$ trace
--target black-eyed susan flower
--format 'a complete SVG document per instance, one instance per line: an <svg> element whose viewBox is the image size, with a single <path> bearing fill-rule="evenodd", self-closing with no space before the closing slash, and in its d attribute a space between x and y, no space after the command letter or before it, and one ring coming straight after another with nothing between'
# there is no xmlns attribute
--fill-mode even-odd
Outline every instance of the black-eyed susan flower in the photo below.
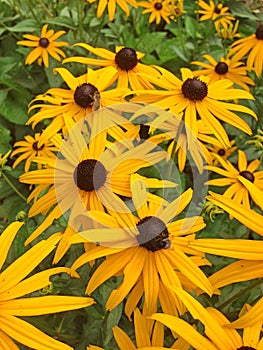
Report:
<svg viewBox="0 0 263 350"><path fill-rule="evenodd" d="M29 297L28 295L41 289L51 284L50 277L59 273L68 273L69 269L65 267L52 268L32 275L32 271L39 265L45 257L54 250L56 245L60 238L60 235L54 235L49 238L38 243L10 264L3 270L3 266L6 260L9 249L19 229L24 224L20 222L12 222L2 233L0 237L0 345L1 349L19 349L14 341L22 344L31 349L43 349L68 350L73 348L47 335L19 317L22 316L35 316L77 309L89 306L94 303L93 299L81 297L63 296L51 296Z"/></svg>
<svg viewBox="0 0 263 350"><path fill-rule="evenodd" d="M221 79L227 79L231 80L235 84L240 86L245 90L249 91L249 85L254 86L255 84L251 78L247 76L247 68L243 62L237 61L236 57L228 58L221 57L220 60L216 60L210 55L202 55L209 63L198 61L192 61L191 63L199 66L204 68L193 72L193 76L197 76L204 75L210 77L210 83L213 83Z"/></svg>
<svg viewBox="0 0 263 350"><path fill-rule="evenodd" d="M217 155L216 157L223 168L209 165L208 164L207 169L222 176L220 178L212 179L207 182L208 185L219 186L228 186L227 190L224 192L224 196L231 199L232 198L239 204L243 204L246 208L250 208L250 198L263 210L262 200L263 190L263 171L256 172L260 165L260 160L256 159L248 164L245 152L241 150L238 150L238 168L236 168L232 165L230 161L224 159Z"/></svg>
<svg viewBox="0 0 263 350"><path fill-rule="evenodd" d="M254 70L257 76L260 77L262 71L263 63L263 24L260 24L256 30L255 34L249 36L238 40L233 43L230 49L229 55L235 55L235 59L238 61L243 58L247 56L246 65L249 70Z"/></svg>
<svg viewBox="0 0 263 350"><path fill-rule="evenodd" d="M152 322L143 315L141 313L137 307L134 311L134 329L135 333L136 345L134 343L128 335L127 333L117 326L112 327L113 334L119 350L125 350L130 349L134 350L147 349L153 349L157 350L170 349L170 348L164 347L164 328L162 324L158 322L154 323L153 327L149 327L149 321ZM189 347L183 348L187 344L181 339L177 339L174 343L171 348L175 349L187 350ZM102 348L94 346L89 346L86 350L103 350Z"/></svg>
<svg viewBox="0 0 263 350"><path fill-rule="evenodd" d="M217 34L220 38L227 39L233 39L236 37L240 37L240 33L239 35L238 30L239 21L236 21L234 25L232 22L231 22L227 24L227 27L224 27L220 25L219 26L217 29Z"/></svg>
<svg viewBox="0 0 263 350"><path fill-rule="evenodd" d="M49 140L41 140L42 138L41 133L37 133L33 136L29 135L24 136L25 141L19 141L14 144L14 150L11 156L13 157L18 154L23 153L17 157L12 167L15 167L20 163L25 160L25 172L28 172L32 162L34 161L34 158L39 157L54 158L56 157L55 152L58 152L58 147L62 141L61 137L58 134ZM40 168L43 166L39 163L38 166Z"/></svg>
<svg viewBox="0 0 263 350"><path fill-rule="evenodd" d="M93 259L105 256L106 260L100 264L88 282L86 293L90 294L109 278L118 273L124 276L122 283L110 295L106 304L107 310L112 310L128 296L124 312L129 316L143 296L143 315L150 315L157 310L158 301L163 309L172 314L182 313L182 306L168 289L171 284L181 288L197 286L210 295L214 292L212 286L207 282L207 278L198 266L206 264L201 255L196 255L194 250L188 250L188 240L195 240L195 233L205 226L202 217L197 216L181 218L176 220L176 216L182 212L191 200L193 191L189 189L180 195L177 199L166 205L163 201L148 201L145 187L142 181L136 179L132 184L133 195L132 199L135 210L135 215L124 203L121 211L117 206L115 212L111 210L109 214L98 211L91 211L87 213L88 218L92 218L98 223L102 224L103 228L90 229L80 232L81 236L89 241L96 242L100 245L91 249L78 258L72 266L73 271Z"/></svg>
<svg viewBox="0 0 263 350"><path fill-rule="evenodd" d="M234 17L230 15L228 7L224 7L222 3L215 4L214 1L210 0L209 4L202 0L198 0L197 2L198 6L202 8L202 10L197 10L196 12L200 14L201 16L199 20L202 21L209 20L209 19L213 21L216 29L218 29L221 24L223 28L227 29L227 27L231 22L231 21L236 19Z"/></svg>
<svg viewBox="0 0 263 350"><path fill-rule="evenodd" d="M89 134L89 128L85 119L70 130L66 141L62 143L57 159L39 158L35 161L45 165L45 169L35 170L22 175L19 181L32 185L37 185L33 198L31 194L30 199L34 198L34 203L29 211L29 217L52 209L43 222L32 234L26 242L28 244L46 229L53 221L68 211L71 211L68 220L69 225L78 230L81 222L74 222L76 217L88 210L103 210L111 207L114 202L123 204L118 195L131 197L130 182L130 176L142 168L155 164L165 158L166 152L155 150L156 144L149 142L145 142L138 145L131 144L134 139L125 139L129 136L119 134L120 141L112 144L107 139L108 133L103 127L99 133L98 123L93 123L90 127L92 134ZM143 177L144 181L151 187L162 188L166 184L162 181ZM37 189L40 185L50 190L41 197L37 198L42 193ZM167 186L174 186L170 181ZM103 114L97 117L103 119ZM112 112L107 109L106 114Z"/></svg>
<svg viewBox="0 0 263 350"><path fill-rule="evenodd" d="M44 130L42 137L51 137L65 126L65 120L74 118L72 119L77 122L101 107L103 107L114 104L125 102L123 95L130 90L118 88L119 89L106 90L111 83L112 76L115 72L114 68L110 67L106 74L100 74L98 70L94 72L92 69L88 69L86 74L79 77L74 77L66 68L58 68L53 71L60 74L60 75L70 89L56 88L51 88L45 93L37 96L30 104L29 112L39 108L41 109L28 120L27 124L32 124L33 128L41 121L47 119L54 119L52 123ZM124 120L116 119L116 123L120 123Z"/></svg>
<svg viewBox="0 0 263 350"><path fill-rule="evenodd" d="M158 314L154 314L151 318L162 323L184 339L197 350L263 350L263 339L261 336L262 318L251 327L242 327L242 333L230 328L231 322L218 310L211 307L205 308L192 296L186 292L177 288L172 288L180 299L186 306L193 318L198 319L204 326L204 335L184 320L172 315Z"/></svg>
<svg viewBox="0 0 263 350"><path fill-rule="evenodd" d="M173 12L173 10L172 5L170 0L150 0L148 1L142 1L138 3L138 5L146 9L144 10L143 10L142 14L146 14L150 13L149 19L149 23L156 22L156 25L160 23L162 18L166 23L170 24L170 20L169 18Z"/></svg>
<svg viewBox="0 0 263 350"><path fill-rule="evenodd" d="M40 37L30 34L26 34L22 36L27 40L18 41L16 44L31 47L35 47L35 49L29 53L26 59L25 63L31 65L36 59L40 66L43 62L46 68L50 67L49 66L49 55L59 61L61 61L61 56L64 58L66 57L65 53L59 48L69 44L65 42L56 41L59 37L66 33L65 31L59 31L55 33L53 29L47 30L48 25L46 24L42 28Z"/></svg>
<svg viewBox="0 0 263 350"><path fill-rule="evenodd" d="M132 90L141 89L153 89L153 86L149 83L148 75L159 75L158 71L151 66L146 65L139 62L146 54L136 51L132 48L128 47L118 46L115 49L115 53L103 48L96 48L84 43L79 43L75 46L80 46L95 55L101 57L101 59L82 57L71 57L64 60L63 63L70 62L77 62L94 66L105 67L100 71L105 72L107 77L110 76L111 78L109 86L117 80L117 88L124 88L126 89L130 86Z"/></svg>
<svg viewBox="0 0 263 350"><path fill-rule="evenodd" d="M207 144L206 147L209 151L211 156L211 162L208 161L209 165L218 165L219 161L218 160L217 155L226 160L227 159L237 150L237 146L233 145L235 144L235 140L231 140L230 143L230 147L224 147L218 140L214 139L212 143L210 140L210 144Z"/></svg>
<svg viewBox="0 0 263 350"><path fill-rule="evenodd" d="M97 17L100 18L104 12L107 6L107 8L110 22L111 21L113 21L116 10L116 5L120 6L120 8L126 13L126 17L130 15L130 10L128 4L135 8L139 7L138 6L135 0L87 0L91 4L97 1L98 2L97 9Z"/></svg>
<svg viewBox="0 0 263 350"><path fill-rule="evenodd" d="M235 113L237 111L246 113L256 118L256 114L250 109L237 103L223 102L227 100L242 99L255 99L249 92L242 90L233 88L233 83L227 79L222 79L211 84L209 78L204 76L197 78L193 76L193 72L187 68L181 68L182 77L182 81L164 68L156 67L162 75L161 79L153 76L149 77L150 82L165 90L154 90L136 91L137 96L131 100L137 102L151 103L164 108L168 108L178 116L182 116L186 124L195 136L197 133L197 115L202 119L204 123L224 146L231 146L228 137L223 126L218 120L228 123L251 135L251 130L247 123ZM191 139L190 132L187 139Z"/></svg>

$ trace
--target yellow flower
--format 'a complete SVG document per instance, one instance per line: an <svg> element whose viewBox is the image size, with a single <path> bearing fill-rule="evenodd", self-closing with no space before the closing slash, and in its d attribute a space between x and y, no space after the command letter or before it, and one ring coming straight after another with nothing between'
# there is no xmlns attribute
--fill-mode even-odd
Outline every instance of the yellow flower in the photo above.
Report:
<svg viewBox="0 0 263 350"><path fill-rule="evenodd" d="M143 298L143 315L150 315L157 310L158 301L163 309L172 314L182 313L182 306L170 291L168 286L173 285L191 290L197 286L210 295L214 292L212 286L207 282L207 278L199 267L207 263L201 255L196 255L196 251L188 248L190 241L195 240L194 233L202 229L205 225L201 216L186 217L181 219L175 219L185 208L191 200L193 191L189 189L183 193L171 203L165 204L163 200L147 201L147 193L143 183L140 179L132 182L133 203L136 215L135 216L125 204L108 214L100 211L91 211L86 214L103 227L79 232L82 237L90 242L96 242L100 245L86 251L82 256L78 258L72 266L73 271L91 260L105 256L106 260L100 264L88 282L86 293L90 294L110 277L121 274L124 278L119 287L110 294L106 304L107 310L113 310L129 294L124 311L129 317L141 298Z"/></svg>
<svg viewBox="0 0 263 350"><path fill-rule="evenodd" d="M56 88L51 88L45 93L37 96L30 104L29 112L40 107L40 111L35 114L28 120L27 124L32 124L33 128L41 121L45 119L54 119L48 127L44 131L42 135L43 138L49 138L51 137L60 130L65 127L65 120L74 118L73 119L77 122L101 107L123 102L125 102L123 97L126 92L127 94L128 89L116 89L105 91L111 83L110 82L112 76L115 72L113 68L103 74L99 74L99 72L88 69L86 74L79 77L74 77L69 71L64 68L58 68L53 71L60 74L62 78L70 89ZM118 123L119 119L115 121Z"/></svg>
<svg viewBox="0 0 263 350"><path fill-rule="evenodd" d="M94 303L93 299L89 298L66 296L58 296L28 297L28 294L35 292L51 284L49 278L54 275L63 272L68 273L69 269L65 267L52 268L32 275L31 273L48 254L53 251L60 238L60 235L53 235L48 239L38 243L4 269L3 266L7 257L9 249L19 229L24 224L20 222L12 222L4 231L0 237L0 341L0 345L1 349L18 349L17 345L13 342L13 339L29 348L36 349L41 349L68 350L73 348L47 335L25 321L18 316L34 316L54 313L86 307ZM27 297L23 298L24 294Z"/></svg>
<svg viewBox="0 0 263 350"><path fill-rule="evenodd" d="M235 330L230 328L230 321L218 310L212 307L204 308L199 302L186 292L177 288L172 288L187 308L194 319L199 319L204 326L204 331L205 335L203 335L197 330L184 320L171 315L161 314L154 314L151 318L162 323L184 339L196 350L263 350L263 338L261 338L260 334L262 326L262 318L251 327L242 327L243 329L242 335Z"/></svg>
<svg viewBox="0 0 263 350"><path fill-rule="evenodd" d="M198 61L194 61L190 63L197 65L204 68L193 72L193 76L197 76L204 75L210 77L210 83L213 83L221 79L229 79L235 84L240 86L249 92L249 85L254 86L255 84L252 79L247 76L247 67L241 62L237 61L236 57L229 58L225 58L221 57L220 61L216 61L212 56L208 55L202 55L210 64Z"/></svg>
<svg viewBox="0 0 263 350"><path fill-rule="evenodd" d="M32 162L35 160L35 157L39 157L54 158L56 157L54 153L58 151L57 145L62 141L59 135L57 135L50 139L45 142L45 140L42 140L42 137L40 133L37 133L33 136L29 135L25 136L25 141L19 141L14 144L15 149L12 153L12 157L20 153L23 153L14 161L13 167L15 167L24 160L26 160L25 165L25 172L28 172ZM38 164L39 170L43 165Z"/></svg>
<svg viewBox="0 0 263 350"><path fill-rule="evenodd" d="M137 96L132 99L132 101L150 103L166 108L170 108L172 112L177 115L181 115L180 113L184 112L184 120L189 129L195 136L198 132L197 119L197 115L201 118L206 125L221 143L229 148L230 144L227 134L221 123L216 118L230 124L251 135L251 129L245 121L232 111L237 111L247 113L257 118L256 114L250 109L242 105L231 103L227 103L220 100L247 99L255 99L249 92L242 90L233 88L233 83L227 79L222 79L213 83L209 83L209 78L202 76L199 79L194 77L192 71L186 68L181 68L182 77L182 81L165 69L158 67L157 68L163 76L158 78L152 76L148 78L151 82L166 90L154 90L136 91ZM188 139L191 140L191 134L189 131Z"/></svg>
<svg viewBox="0 0 263 350"><path fill-rule="evenodd" d="M205 1L201 0L197 0L197 4L203 9L195 11L201 15L201 16L199 20L202 21L210 19L214 22L215 28L218 29L220 24L224 27L223 28L227 29L227 27L231 22L231 20L235 20L235 19L232 15L231 17L228 11L230 9L227 7L223 7L223 3L219 3L216 6L214 2L210 0L208 5Z"/></svg>
<svg viewBox="0 0 263 350"><path fill-rule="evenodd" d="M130 182L130 175L142 168L155 164L165 158L166 154L164 151L153 151L156 147L155 143L145 142L134 146L130 137L123 132L116 135L120 142L110 143L107 139L107 130L98 131L99 125L95 123L88 124L86 118L83 121L75 125L70 131L60 150L57 159L39 158L35 161L45 165L45 169L35 170L21 175L20 182L37 185L35 194L28 197L36 199L29 211L29 216L33 216L49 210L55 206L26 242L27 244L37 237L56 219L69 211L68 224L78 232L81 224L79 220L75 222L75 218L87 210L104 210L104 208L111 208L114 202L123 203L117 195L131 197ZM163 181L141 177L151 187L161 188L165 186ZM42 191L42 186L50 189L42 197L37 198L41 193L38 189L39 185ZM98 119L103 125L104 113L103 109L99 112ZM112 116L119 115L112 110L107 110L106 114L112 113ZM175 186L169 182L167 186Z"/></svg>
<svg viewBox="0 0 263 350"><path fill-rule="evenodd" d="M173 10L172 5L170 0L149 0L147 1L142 1L138 3L138 5L145 8L145 10L143 10L142 14L150 13L149 19L149 23L151 23L155 20L158 25L161 21L161 19L164 19L166 23L170 24L170 20L169 17L173 12Z"/></svg>
<svg viewBox="0 0 263 350"><path fill-rule="evenodd" d="M126 14L126 16L130 16L130 11L128 5L129 4L134 7L137 8L137 4L135 0L86 0L90 3L94 3L95 1L99 1L97 9L97 17L100 18L107 7L108 9L109 21L113 21L116 10L116 5L117 3Z"/></svg>
<svg viewBox="0 0 263 350"><path fill-rule="evenodd" d="M63 63L72 62L77 62L94 66L105 67L100 71L111 77L109 84L109 86L117 80L117 88L122 88L126 89L131 86L132 90L141 89L153 89L153 88L148 79L148 75L159 75L158 71L151 66L145 65L139 62L139 61L146 55L129 47L117 46L115 48L115 53L103 48L96 48L84 43L77 43L76 46L82 47L93 54L102 58L99 59L84 57L71 57L64 60Z"/></svg>
<svg viewBox="0 0 263 350"><path fill-rule="evenodd" d="M263 63L263 24L260 24L255 33L247 37L238 40L233 43L230 50L229 55L235 55L235 58L237 61L243 58L248 54L246 63L249 70L255 70L257 77L260 77L262 71Z"/></svg>
<svg viewBox="0 0 263 350"><path fill-rule="evenodd" d="M229 158L231 154L235 152L237 150L237 146L234 146L235 142L235 140L231 140L230 143L230 147L225 147L216 140L213 140L213 144L212 144L211 140L210 142L212 145L206 145L206 147L209 151L211 156L211 162L208 162L210 166L211 165L218 165L219 161L217 157L217 155L224 159L225 160Z"/></svg>
<svg viewBox="0 0 263 350"><path fill-rule="evenodd" d="M214 166L207 166L207 169L216 173L222 176L221 178L212 179L207 182L208 185L219 186L229 186L227 190L224 192L224 196L228 198L232 198L239 204L243 204L246 208L250 208L250 197L263 210L262 198L263 194L263 171L254 172L260 165L260 161L257 159L253 160L250 164L247 164L247 160L245 152L239 149L238 154L238 170L233 166L230 161L224 159L217 155L216 157L223 168L224 169Z"/></svg>
<svg viewBox="0 0 263 350"><path fill-rule="evenodd" d="M232 39L236 37L240 37L240 35L241 34L237 33L238 29L239 21L236 21L234 25L232 22L227 24L227 27L224 27L220 24L218 28L217 29L217 35L222 38L225 39Z"/></svg>
<svg viewBox="0 0 263 350"><path fill-rule="evenodd" d="M16 42L18 45L22 45L30 47L35 47L35 49L29 53L26 59L25 63L31 65L36 59L39 65L44 64L47 69L49 66L49 55L56 59L56 60L61 61L61 56L65 58L66 56L64 52L58 48L69 44L66 42L55 42L59 37L66 33L65 31L58 31L56 34L53 29L47 30L48 25L46 24L42 28L40 37L31 34L27 34L23 35L24 38L29 40L24 40Z"/></svg>

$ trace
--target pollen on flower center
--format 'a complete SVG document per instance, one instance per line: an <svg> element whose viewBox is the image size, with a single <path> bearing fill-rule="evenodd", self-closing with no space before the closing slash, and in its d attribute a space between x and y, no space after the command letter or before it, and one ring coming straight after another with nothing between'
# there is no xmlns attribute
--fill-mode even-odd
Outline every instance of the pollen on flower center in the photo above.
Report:
<svg viewBox="0 0 263 350"><path fill-rule="evenodd" d="M244 171L242 171L238 174L240 175L248 180L253 183L254 181L254 175L250 172L246 170Z"/></svg>
<svg viewBox="0 0 263 350"><path fill-rule="evenodd" d="M224 156L225 154L226 153L224 149L219 149L217 153L219 154L217 155Z"/></svg>
<svg viewBox="0 0 263 350"><path fill-rule="evenodd" d="M125 48L127 47L123 48L115 54L115 61L118 67L122 70L128 71L131 70L137 65L138 61L136 51L131 48Z"/></svg>
<svg viewBox="0 0 263 350"><path fill-rule="evenodd" d="M89 83L84 83L76 88L74 95L74 99L75 101L80 107L85 108L92 107L92 106L94 102L95 93L98 92L98 89L93 85Z"/></svg>
<svg viewBox="0 0 263 350"><path fill-rule="evenodd" d="M40 38L39 41L39 46L42 46L40 47L45 48L49 46L49 40L46 38Z"/></svg>
<svg viewBox="0 0 263 350"><path fill-rule="evenodd" d="M154 8L159 11L160 10L161 10L163 6L161 2L157 2L154 4Z"/></svg>
<svg viewBox="0 0 263 350"><path fill-rule="evenodd" d="M74 172L74 179L75 183L79 189L89 192L95 190L97 190L103 186L106 180L106 170L102 163L94 159L88 159L79 163Z"/></svg>
<svg viewBox="0 0 263 350"><path fill-rule="evenodd" d="M262 40L263 40L263 24L261 25L257 28L257 29L255 34L257 39Z"/></svg>
<svg viewBox="0 0 263 350"><path fill-rule="evenodd" d="M153 252L157 251L161 249L166 249L170 247L169 233L166 226L164 222L158 218L154 216L147 216L141 220L136 224L139 233L136 237L138 242L140 246L145 248Z"/></svg>
<svg viewBox="0 0 263 350"><path fill-rule="evenodd" d="M38 141L36 141L32 144L32 148L36 151L38 151L43 150L44 146L44 144L39 147L38 146Z"/></svg>
<svg viewBox="0 0 263 350"><path fill-rule="evenodd" d="M255 348L248 346L241 346L241 347L236 350L257 350Z"/></svg>
<svg viewBox="0 0 263 350"><path fill-rule="evenodd" d="M207 96L208 90L207 84L198 79L193 78L189 78L183 83L182 87L182 91L185 97L191 100L196 101L200 101L204 99Z"/></svg>
<svg viewBox="0 0 263 350"><path fill-rule="evenodd" d="M228 71L228 65L224 62L219 62L215 67L215 72L221 75L226 74Z"/></svg>

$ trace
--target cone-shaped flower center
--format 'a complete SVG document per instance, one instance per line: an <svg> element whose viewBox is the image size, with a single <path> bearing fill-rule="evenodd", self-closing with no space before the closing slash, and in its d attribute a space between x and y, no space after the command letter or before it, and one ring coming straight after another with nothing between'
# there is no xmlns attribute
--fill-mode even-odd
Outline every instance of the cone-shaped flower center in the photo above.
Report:
<svg viewBox="0 0 263 350"><path fill-rule="evenodd" d="M115 54L115 61L118 67L122 70L127 71L131 70L137 65L138 61L136 51L131 48L125 48L127 47L123 48Z"/></svg>
<svg viewBox="0 0 263 350"><path fill-rule="evenodd" d="M228 65L224 62L219 62L215 67L215 72L221 75L226 74L228 71Z"/></svg>
<svg viewBox="0 0 263 350"><path fill-rule="evenodd" d="M40 38L39 41L39 47L40 45L43 49L44 48L48 47L49 43L49 40L46 38Z"/></svg>
<svg viewBox="0 0 263 350"><path fill-rule="evenodd" d="M36 151L42 150L44 148L44 144L39 147L38 146L38 141L36 141L32 144L32 148Z"/></svg>
<svg viewBox="0 0 263 350"><path fill-rule="evenodd" d="M226 153L224 149L219 149L217 153L219 154L217 155L224 156L225 154Z"/></svg>
<svg viewBox="0 0 263 350"><path fill-rule="evenodd" d="M161 10L163 6L161 2L157 2L154 4L154 8L159 11L160 10Z"/></svg>
<svg viewBox="0 0 263 350"><path fill-rule="evenodd" d="M254 181L254 175L250 172L246 170L244 171L242 171L238 174L240 175L248 180L253 183Z"/></svg>
<svg viewBox="0 0 263 350"><path fill-rule="evenodd" d="M106 170L102 163L94 159L88 159L79 163L75 170L74 175L74 179L75 183L79 189L89 192L94 190L98 190L99 188L103 186L106 180Z"/></svg>
<svg viewBox="0 0 263 350"><path fill-rule="evenodd" d="M183 83L182 87L182 91L185 97L191 100L196 101L200 101L207 96L208 90L207 84L198 79L194 78L193 79L189 78Z"/></svg>
<svg viewBox="0 0 263 350"><path fill-rule="evenodd" d="M261 25L257 28L257 29L255 34L257 39L262 40L263 40L263 24Z"/></svg>
<svg viewBox="0 0 263 350"><path fill-rule="evenodd" d="M255 348L248 346L241 346L241 347L236 350L257 350Z"/></svg>
<svg viewBox="0 0 263 350"><path fill-rule="evenodd" d="M169 233L166 226L164 222L158 218L154 216L147 216L141 220L136 224L139 233L136 237L139 245L153 252L157 251L164 248L166 249L170 247Z"/></svg>
<svg viewBox="0 0 263 350"><path fill-rule="evenodd" d="M214 11L214 13L219 14L220 14L221 10L222 9L217 6L215 6Z"/></svg>
<svg viewBox="0 0 263 350"><path fill-rule="evenodd" d="M76 88L74 95L74 99L75 101L80 107L85 108L92 107L92 106L94 102L95 93L98 92L98 89L93 85L89 83L84 83Z"/></svg>

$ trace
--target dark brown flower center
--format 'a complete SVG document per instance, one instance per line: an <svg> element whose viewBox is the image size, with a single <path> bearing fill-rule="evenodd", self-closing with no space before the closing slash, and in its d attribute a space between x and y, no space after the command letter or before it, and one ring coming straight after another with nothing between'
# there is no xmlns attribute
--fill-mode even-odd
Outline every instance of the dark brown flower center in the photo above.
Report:
<svg viewBox="0 0 263 350"><path fill-rule="evenodd" d="M95 94L98 93L98 89L93 85L89 83L84 83L76 88L74 95L74 99L75 101L80 107L85 108L91 107L93 106Z"/></svg>
<svg viewBox="0 0 263 350"><path fill-rule="evenodd" d="M89 192L95 190L97 190L103 186L106 180L106 174L107 176L106 170L102 163L94 159L88 159L79 163L74 172L74 179L75 183L79 189Z"/></svg>
<svg viewBox="0 0 263 350"><path fill-rule="evenodd" d="M157 2L154 4L154 8L159 11L161 10L163 6L161 2Z"/></svg>
<svg viewBox="0 0 263 350"><path fill-rule="evenodd" d="M258 350L254 348L249 346L242 346L237 349L238 350Z"/></svg>
<svg viewBox="0 0 263 350"><path fill-rule="evenodd" d="M39 46L41 46L43 48L47 48L49 44L49 40L46 38L40 38L39 41Z"/></svg>
<svg viewBox="0 0 263 350"><path fill-rule="evenodd" d="M255 34L257 39L262 40L263 40L263 24L261 25L257 28L257 29Z"/></svg>
<svg viewBox="0 0 263 350"><path fill-rule="evenodd" d="M131 70L137 65L138 61L136 51L131 48L125 48L127 47L123 48L115 54L115 61L118 67L122 70L127 71Z"/></svg>
<svg viewBox="0 0 263 350"><path fill-rule="evenodd" d="M141 220L136 224L139 233L136 237L138 242L140 246L145 248L153 252L157 251L161 249L168 249L171 244L169 238L169 233L166 226L164 222L158 218L154 216L147 216Z"/></svg>
<svg viewBox="0 0 263 350"><path fill-rule="evenodd" d="M221 10L218 6L215 6L214 13L219 14L220 14Z"/></svg>
<svg viewBox="0 0 263 350"><path fill-rule="evenodd" d="M183 83L182 87L182 91L185 97L193 101L200 101L204 99L207 96L208 90L207 84L203 82L198 79L194 78L193 79L189 78Z"/></svg>
<svg viewBox="0 0 263 350"><path fill-rule="evenodd" d="M246 179L253 183L254 181L254 175L250 172L246 170L244 171L242 171L238 174L240 175Z"/></svg>
<svg viewBox="0 0 263 350"><path fill-rule="evenodd" d="M215 67L215 72L221 75L226 74L228 71L228 65L224 62L219 62Z"/></svg>
<svg viewBox="0 0 263 350"><path fill-rule="evenodd" d="M225 154L226 153L224 149L219 149L217 153L219 154L217 155L224 156Z"/></svg>
<svg viewBox="0 0 263 350"><path fill-rule="evenodd" d="M38 141L37 141L32 144L32 148L36 151L38 151L43 150L44 146L44 143L42 146L38 147Z"/></svg>

